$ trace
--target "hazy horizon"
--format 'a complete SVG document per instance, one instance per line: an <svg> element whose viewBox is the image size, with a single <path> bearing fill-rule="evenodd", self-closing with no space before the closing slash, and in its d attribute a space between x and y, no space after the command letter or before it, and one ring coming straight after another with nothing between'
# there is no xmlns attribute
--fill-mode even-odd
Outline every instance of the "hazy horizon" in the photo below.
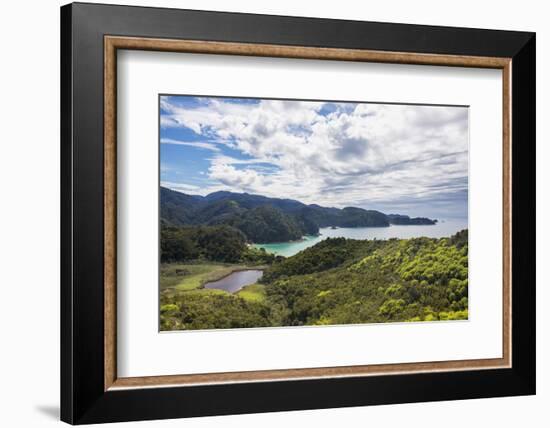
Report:
<svg viewBox="0 0 550 428"><path fill-rule="evenodd" d="M468 107L269 100L256 99L179 96L160 96L160 186L184 193L204 196L217 191L255 194L274 198L298 200L303 203L340 208L349 206L414 217L445 218L467 218L468 206Z"/></svg>

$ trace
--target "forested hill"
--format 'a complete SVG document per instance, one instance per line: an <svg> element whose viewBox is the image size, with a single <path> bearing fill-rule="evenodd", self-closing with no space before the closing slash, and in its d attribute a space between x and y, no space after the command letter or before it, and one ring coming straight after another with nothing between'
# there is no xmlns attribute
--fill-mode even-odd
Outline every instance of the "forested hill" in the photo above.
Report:
<svg viewBox="0 0 550 428"><path fill-rule="evenodd" d="M258 250L256 254L243 254L242 261L253 262L249 257L264 257L254 261L269 264L259 283L246 287L236 294L197 288L187 292L166 288L161 295L161 330L172 330L353 324L413 321L468 320L468 231L464 230L449 238L423 238L376 240L357 240L341 238L328 238L288 258L271 256ZM215 239L222 231L213 229L230 229L226 226L201 226L181 229L198 229L196 239L213 238L202 257L210 259L220 250ZM171 271L173 276L165 276L165 280L178 284L191 272L204 266L199 264L167 264L162 268L167 272ZM241 242L243 250L251 251Z"/></svg>
<svg viewBox="0 0 550 428"><path fill-rule="evenodd" d="M378 211L349 207L343 209L324 207L315 204L307 205L295 200L274 198L244 193L235 193L222 191L203 196L185 194L162 187L160 188L161 220L164 226L227 225L239 230L252 242L262 243L290 241L299 239L304 235L317 233L321 227L386 227L392 224L406 225L435 224L437 220L425 218L411 218L407 216L395 214L387 215Z"/></svg>

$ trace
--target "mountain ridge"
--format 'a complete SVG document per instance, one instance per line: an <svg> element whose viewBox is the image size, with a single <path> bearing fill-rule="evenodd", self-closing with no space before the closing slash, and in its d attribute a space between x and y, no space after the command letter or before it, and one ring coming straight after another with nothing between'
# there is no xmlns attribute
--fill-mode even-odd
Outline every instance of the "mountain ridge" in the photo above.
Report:
<svg viewBox="0 0 550 428"><path fill-rule="evenodd" d="M387 215L379 211L353 207L338 208L321 206L317 204L306 204L292 199L272 198L261 195L223 191L214 192L205 196L186 194L160 186L160 211L162 225L169 226L226 225L242 231L249 241L258 243L283 242L299 239L304 235L316 235L321 227L387 227L391 224L408 225L433 225L438 221L422 217L412 218L406 215L394 214Z"/></svg>

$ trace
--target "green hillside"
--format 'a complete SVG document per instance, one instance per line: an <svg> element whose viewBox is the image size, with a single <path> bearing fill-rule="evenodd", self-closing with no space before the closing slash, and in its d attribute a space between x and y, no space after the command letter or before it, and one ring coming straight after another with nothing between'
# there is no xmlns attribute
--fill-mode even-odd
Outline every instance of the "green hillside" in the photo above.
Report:
<svg viewBox="0 0 550 428"><path fill-rule="evenodd" d="M229 225L241 231L248 241L258 243L284 242L299 239L305 235L316 235L321 227L386 227L392 224L435 224L436 220L425 218L411 218L407 216L395 214L387 215L378 211L352 207L343 208L323 207L315 204L307 205L295 200L274 198L244 193L216 192L206 196L188 195L160 187L160 211L162 224L169 226L196 226Z"/></svg>
<svg viewBox="0 0 550 428"><path fill-rule="evenodd" d="M415 321L468 319L468 237L466 229L449 238L436 239L426 238L379 240L354 240L342 238L327 239L289 258L262 259L266 253L258 252L248 253L249 249L243 249L240 257L243 261L247 256L256 263L261 260L269 264L260 283L235 294L217 290L204 290L180 291L169 289L161 295L161 325L166 329L240 328L268 326L290 326Z"/></svg>

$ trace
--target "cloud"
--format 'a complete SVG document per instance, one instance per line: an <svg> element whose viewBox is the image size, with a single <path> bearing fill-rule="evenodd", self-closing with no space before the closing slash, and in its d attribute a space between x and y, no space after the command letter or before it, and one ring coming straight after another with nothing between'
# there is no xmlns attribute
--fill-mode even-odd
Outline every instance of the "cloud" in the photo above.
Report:
<svg viewBox="0 0 550 428"><path fill-rule="evenodd" d="M171 139L164 138L159 141L163 144L170 144L175 145L188 146L217 152L221 150L217 145L210 142L190 141L183 141Z"/></svg>
<svg viewBox="0 0 550 428"><path fill-rule="evenodd" d="M467 107L458 107L311 102L269 100L241 103L220 98L202 98L193 103L177 103L181 96L161 100L163 112L160 125L168 128L183 127L191 130L206 142L179 142L186 145L204 148L214 152L207 173L212 182L229 190L265 194L271 196L294 198L307 202L333 206L383 206L403 201L412 206L424 203L436 206L436 199L446 204L448 212L460 204L466 206L468 183L468 111ZM224 154L224 147L240 153L238 157Z"/></svg>
<svg viewBox="0 0 550 428"><path fill-rule="evenodd" d="M261 187L265 182L262 176L254 170L250 169L238 170L230 164L218 163L214 163L209 170L209 174L210 178L217 180L221 183L233 188L248 189L255 189Z"/></svg>
<svg viewBox="0 0 550 428"><path fill-rule="evenodd" d="M194 185L189 184L181 183L166 181L161 181L161 186L169 188L173 190L177 190L183 192L194 193L200 191L201 187Z"/></svg>

